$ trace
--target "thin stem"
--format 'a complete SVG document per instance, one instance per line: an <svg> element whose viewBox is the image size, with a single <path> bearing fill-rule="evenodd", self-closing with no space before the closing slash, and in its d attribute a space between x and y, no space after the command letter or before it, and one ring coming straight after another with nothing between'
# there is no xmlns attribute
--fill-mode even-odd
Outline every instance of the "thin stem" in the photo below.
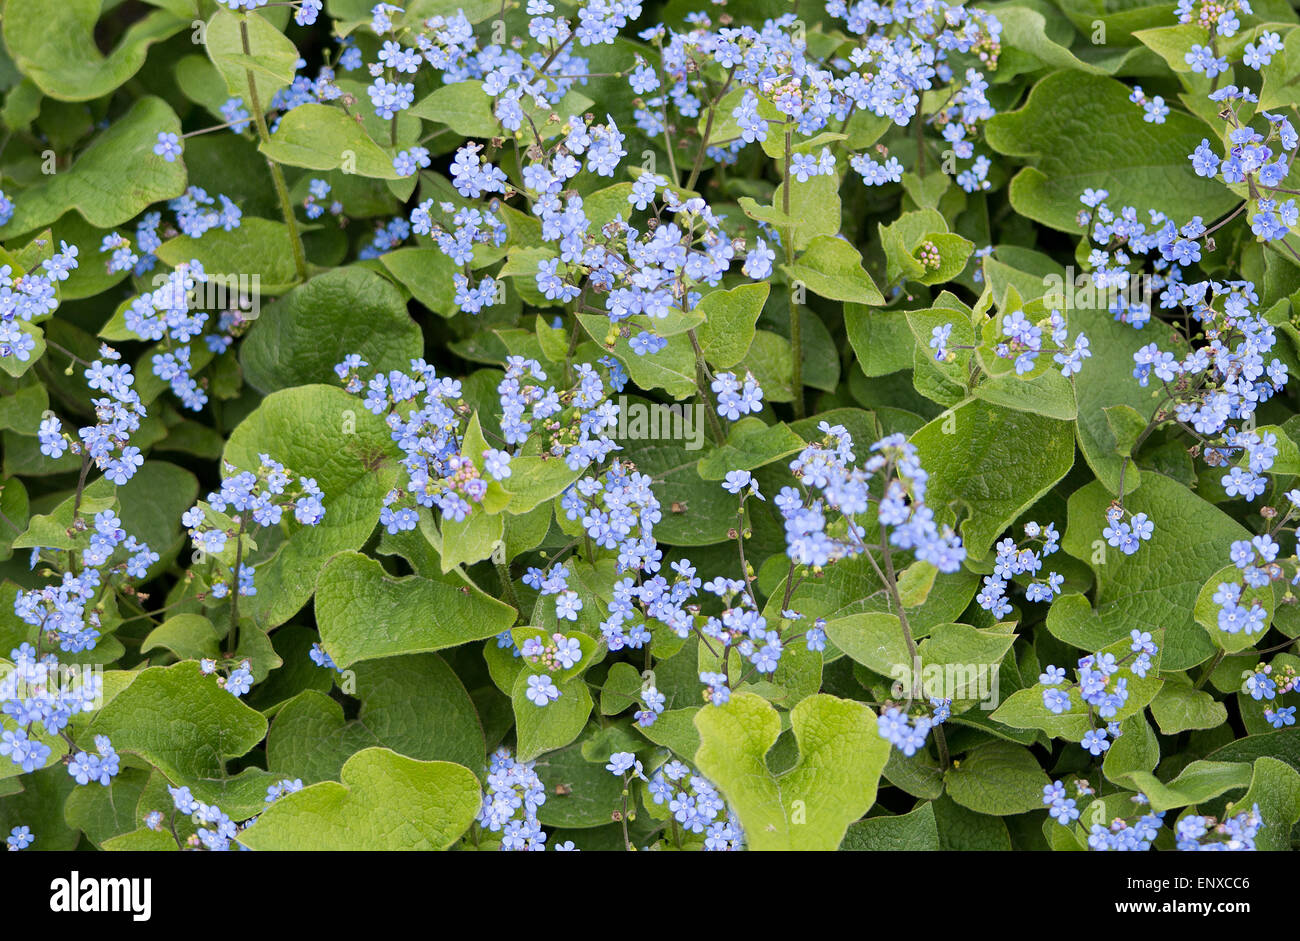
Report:
<svg viewBox="0 0 1300 941"><path fill-rule="evenodd" d="M711 102L708 111L704 131L690 175L684 189L693 191L700 175L714 125L717 107L720 102L730 88L735 71L734 66L728 70L726 79L721 89Z"/></svg>
<svg viewBox="0 0 1300 941"><path fill-rule="evenodd" d="M516 610L517 616L521 609L513 584L509 568L506 562L494 559L494 561L506 603Z"/></svg>
<svg viewBox="0 0 1300 941"><path fill-rule="evenodd" d="M242 513L240 519L240 523L236 539L236 552L231 591L231 626L227 641L227 656L233 656L237 649L239 626L239 620L238 609L239 605L240 573L242 566L243 545L242 540L246 523L246 513Z"/></svg>
<svg viewBox="0 0 1300 941"><path fill-rule="evenodd" d="M283 172L275 161L267 157L273 183L290 238L291 249L298 279L303 281L307 279L306 257ZM251 69L246 69L246 79L249 95L250 107L260 141L264 145L270 142L270 134ZM242 45L245 56L252 56L246 19L241 19L240 24Z"/></svg>
<svg viewBox="0 0 1300 941"><path fill-rule="evenodd" d="M1226 655L1226 650L1220 650L1212 661L1197 681L1193 688L1197 690L1201 689L1205 684Z"/></svg>
<svg viewBox="0 0 1300 941"><path fill-rule="evenodd" d="M623 781L624 785L621 796L622 802L622 811L620 815L625 851L631 852L636 850L631 842L628 827L628 813L629 781L626 771L623 776Z"/></svg>
<svg viewBox="0 0 1300 941"><path fill-rule="evenodd" d="M716 409L716 405L708 393L710 375L698 337L694 329L689 329L687 333L696 357L696 385L700 395L705 404L705 410L710 422L710 427L717 444L724 444L726 436Z"/></svg>
<svg viewBox="0 0 1300 941"><path fill-rule="evenodd" d="M793 403L795 419L804 419L805 413L802 373L802 336L799 307L796 301L795 281L789 284L789 314ZM782 208L787 221L783 237L784 242L783 249L787 264L794 264L794 227L790 218L790 199L793 129L787 125L784 136L784 167L782 189Z"/></svg>

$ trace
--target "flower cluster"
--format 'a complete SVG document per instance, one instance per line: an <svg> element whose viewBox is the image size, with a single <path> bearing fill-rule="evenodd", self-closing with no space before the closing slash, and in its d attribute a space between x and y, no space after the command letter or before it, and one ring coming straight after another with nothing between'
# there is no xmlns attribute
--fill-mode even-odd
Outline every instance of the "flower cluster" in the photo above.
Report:
<svg viewBox="0 0 1300 941"><path fill-rule="evenodd" d="M537 818L537 810L546 800L546 791L531 762L517 762L505 748L499 748L490 759L480 810L477 817L478 826L494 834L500 833L500 850L539 851L544 850L547 837Z"/></svg>
<svg viewBox="0 0 1300 941"><path fill-rule="evenodd" d="M73 755L67 769L69 774L80 786L96 782L105 787L109 786L113 777L117 775L120 769L120 759L107 736L97 735L95 739L96 753L80 751Z"/></svg>
<svg viewBox="0 0 1300 941"><path fill-rule="evenodd" d="M1021 309L1002 316L1001 331L1002 339L995 347L995 354L1000 358L1013 360L1016 374L1024 374L1033 370L1041 352L1053 352L1053 359L1067 378L1079 372L1082 367L1082 361L1092 355L1088 338L1082 333L1077 333L1073 341L1069 341L1067 324L1059 311L1052 310L1046 318L1037 322L1031 321ZM1051 338L1052 346L1044 346L1044 330Z"/></svg>
<svg viewBox="0 0 1300 941"><path fill-rule="evenodd" d="M1149 851L1160 831L1166 812L1148 812L1127 817L1117 816L1107 824L1096 822L1090 824L1087 842L1090 850L1097 851ZM1059 780L1043 787L1043 802L1049 809L1049 815L1063 826L1069 826L1080 817L1076 798L1070 798L1063 783ZM1084 780L1075 781L1077 797L1094 796L1095 792ZM1140 806L1150 804L1145 795L1138 793L1131 798L1133 803ZM1095 803L1094 808L1103 806Z"/></svg>
<svg viewBox="0 0 1300 941"><path fill-rule="evenodd" d="M789 465L800 487L784 486L773 501L784 519L788 556L794 563L818 568L840 558L852 557L869 551L864 539L869 528L856 518L874 507L882 536L882 546L913 552L916 557L949 574L958 570L967 555L960 538L949 526L936 523L933 511L925 502L928 475L919 463L916 448L900 434L888 436L870 446L871 455L862 467L855 466L854 442L845 428L822 421L818 427L825 437L809 445ZM834 512L842 518L841 535L833 533L828 516ZM874 477L882 490L877 497L870 488Z"/></svg>
<svg viewBox="0 0 1300 941"><path fill-rule="evenodd" d="M892 706L882 710L877 721L877 733L905 756L910 757L923 748L931 732L951 716L951 699L930 697L928 711L910 712L907 707Z"/></svg>
<svg viewBox="0 0 1300 941"><path fill-rule="evenodd" d="M71 271L78 267L78 247L61 241L59 251L41 263L41 272L32 271L16 273L12 264L0 264L0 359L12 357L20 362L27 362L35 350L38 331L21 326L54 313L58 308L57 283L67 280ZM0 191L0 211L8 207L11 215L12 206ZM0 217L8 217L1 211Z"/></svg>
<svg viewBox="0 0 1300 941"><path fill-rule="evenodd" d="M690 834L704 834L703 848L707 851L730 851L742 848L744 837L739 820L729 811L723 798L714 785L681 761L673 759L648 778L644 778L637 762L637 774L643 777L645 789L655 805L665 805L671 816L672 826ZM622 775L627 769L619 766L617 753L611 760L615 767L609 770Z"/></svg>
<svg viewBox="0 0 1300 941"><path fill-rule="evenodd" d="M1106 721L1104 728L1089 728L1079 744L1093 756L1099 756L1110 748L1111 739L1118 738L1120 731L1116 716L1129 700L1129 677L1144 678L1153 667L1152 658L1159 651L1150 633L1133 629L1127 654L1120 659L1110 652L1098 652L1079 659L1077 663L1077 682L1065 683L1065 669L1049 664L1039 677L1044 707L1055 716L1074 711L1076 694L1087 709L1090 721L1094 716ZM1130 677L1119 676L1121 668L1126 669Z"/></svg>
<svg viewBox="0 0 1300 941"><path fill-rule="evenodd" d="M1211 816L1199 815L1188 815L1179 819L1175 825L1176 846L1181 851L1252 851L1256 849L1255 839L1264 825L1258 804L1253 804L1250 811L1243 811L1221 821Z"/></svg>
<svg viewBox="0 0 1300 941"><path fill-rule="evenodd" d="M24 772L31 772L47 766L53 753L50 741L64 733L74 716L98 708L103 696L102 680L96 672L60 664L55 654L39 655L35 646L25 642L9 653L14 667L0 676L0 714L13 721L17 727L0 732L0 756L6 756ZM116 758L111 765L112 774L116 774Z"/></svg>
<svg viewBox="0 0 1300 941"><path fill-rule="evenodd" d="M1025 587L1025 599L1034 602L1049 602L1061 592L1064 576L1050 570L1045 579L1039 575L1045 557L1059 550L1059 536L1053 524L1042 525L1032 521L1025 524L1024 533L1031 545L1024 546L1007 537L997 544L993 574L984 577L983 587L976 597L978 605L1000 619L1011 613L1012 607L1007 595L1009 581L1018 576L1029 576L1029 582ZM1032 545L1041 542L1041 549L1035 550Z"/></svg>
<svg viewBox="0 0 1300 941"><path fill-rule="evenodd" d="M51 414L43 418L37 435L42 455L56 459L69 452L89 460L115 484L125 484L145 462L140 449L130 443L131 435L138 431L146 410L133 386L135 377L129 365L119 362L121 355L105 345L100 345L101 358L91 362L83 372L90 390L105 393L91 400L95 410L96 424L80 427L76 440L64 431L60 420Z"/></svg>
<svg viewBox="0 0 1300 941"><path fill-rule="evenodd" d="M1276 671L1273 664L1258 663L1254 668L1242 672L1241 692L1256 701L1272 701L1291 692L1300 686L1300 674L1288 663ZM1295 724L1296 707L1273 706L1265 706L1263 715L1273 728L1280 729Z"/></svg>
<svg viewBox="0 0 1300 941"><path fill-rule="evenodd" d="M189 836L185 844L188 848L220 852L234 849L245 849L235 841L239 832L253 823L255 819L239 823L233 820L217 806L195 799L188 786L169 786L168 790L173 800L174 811L191 819L197 830ZM152 819L154 829L161 829L161 816Z"/></svg>
<svg viewBox="0 0 1300 941"><path fill-rule="evenodd" d="M66 559L72 570L63 572L59 582L28 590L18 590L12 611L19 620L37 629L40 637L57 643L64 652L77 653L94 648L100 636L102 599L110 589L119 589L128 594L132 591L129 580L144 580L150 567L161 558L148 545L125 533L121 521L110 508L96 513L90 524L79 514L75 515L72 530L80 543L83 539L88 543L79 553L80 567L75 566L76 550L68 550ZM32 555L33 564L47 555L52 565L66 561L57 551L36 549Z"/></svg>
<svg viewBox="0 0 1300 941"><path fill-rule="evenodd" d="M250 533L257 529L287 525L286 511L292 511L292 518L304 526L317 526L325 516L322 491L313 478L299 476L295 486L292 472L263 452L256 470L240 470L223 461L223 479L219 490L211 492L183 514L181 520L198 550L215 561L208 594L214 599L225 599L235 587L241 597L255 594L253 567L243 563Z"/></svg>

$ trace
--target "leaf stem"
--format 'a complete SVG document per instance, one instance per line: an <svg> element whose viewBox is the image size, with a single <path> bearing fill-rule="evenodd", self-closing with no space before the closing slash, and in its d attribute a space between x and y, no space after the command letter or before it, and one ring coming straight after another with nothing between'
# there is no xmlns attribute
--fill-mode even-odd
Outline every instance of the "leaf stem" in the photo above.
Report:
<svg viewBox="0 0 1300 941"><path fill-rule="evenodd" d="M802 367L802 336L799 307L797 303L795 282L791 280L789 287L789 315L791 358L791 381L795 419L803 419L806 413L803 390ZM786 221L784 236L784 253L787 264L792 265L794 261L794 227L790 219L790 199L793 129L787 125L784 137L784 168L782 188L782 206Z"/></svg>
<svg viewBox="0 0 1300 941"><path fill-rule="evenodd" d="M304 282L307 278L306 257L283 172L277 163L268 156L267 160L273 183L290 238L290 244L298 279ZM254 76L251 69L245 68L250 107L260 140L264 146L270 141L270 134L257 90ZM244 56L252 56L246 17L239 20Z"/></svg>

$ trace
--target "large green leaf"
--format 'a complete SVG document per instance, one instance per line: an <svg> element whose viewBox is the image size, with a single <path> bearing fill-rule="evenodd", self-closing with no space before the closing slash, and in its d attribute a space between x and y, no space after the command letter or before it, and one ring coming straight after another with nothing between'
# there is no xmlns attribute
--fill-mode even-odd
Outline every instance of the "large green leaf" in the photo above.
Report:
<svg viewBox="0 0 1300 941"><path fill-rule="evenodd" d="M1199 119L1175 110L1163 124L1145 123L1142 110L1128 102L1129 87L1111 78L1061 70L1037 82L1023 108L994 116L985 130L990 147L1009 156L1027 158L1031 164L1015 176L1010 187L1011 204L1021 215L1061 230L1078 232L1079 196L1088 188L1108 190L1111 207L1134 206L1141 212L1154 209L1179 216L1189 204L1208 220L1231 210L1238 199L1222 185L1196 177L1187 158L1208 131Z"/></svg>
<svg viewBox="0 0 1300 941"><path fill-rule="evenodd" d="M1053 605L1048 617L1048 629L1069 643L1092 650L1126 636L1134 629L1165 628L1164 669L1181 671L1206 660L1215 650L1205 630L1194 621L1193 608L1205 582L1224 566L1231 541L1248 538L1247 531L1216 507L1167 477L1147 470L1140 490L1124 498L1127 511L1147 514L1155 523L1153 535L1133 556L1106 545L1101 536L1111 495L1096 481L1070 495L1069 522L1061 544L1065 551L1092 566L1098 587L1092 609L1084 598L1066 594Z"/></svg>
<svg viewBox="0 0 1300 941"><path fill-rule="evenodd" d="M95 40L96 26L103 5L101 0L13 0L5 4L3 25L5 43L17 67L48 96L65 101L87 101L105 96L131 78L143 65L150 45L164 40L189 26L189 21L164 10L154 10L131 24L108 57L101 54Z"/></svg>
<svg viewBox="0 0 1300 941"><path fill-rule="evenodd" d="M229 94L248 100L250 75L258 98L264 107L269 107L272 95L293 81L299 55L294 43L259 14L249 13L237 15L225 8L219 8L202 33L209 58L224 78Z"/></svg>
<svg viewBox="0 0 1300 941"><path fill-rule="evenodd" d="M173 784L189 786L197 798L216 804L237 820L254 814L265 795L265 773L252 769L239 776L231 776L226 761L246 754L266 736L266 718L217 685L217 677L203 675L197 662L187 661L168 667L151 667L141 672L96 715L86 736L107 735L119 753L136 755L158 768Z"/></svg>
<svg viewBox="0 0 1300 941"><path fill-rule="evenodd" d="M1042 808L1043 787L1050 782L1033 754L1025 747L1009 742L995 741L973 750L944 775L948 795L958 804L978 813L1004 817Z"/></svg>
<svg viewBox="0 0 1300 941"><path fill-rule="evenodd" d="M315 527L299 527L272 549L269 531L259 531L259 552L270 552L269 558L256 557L258 593L247 600L241 610L254 616L265 628L281 624L295 614L313 594L317 576L331 555L360 547L375 528L384 496L396 480L395 449L384 422L361 407L360 401L335 387L307 384L271 394L231 433L223 459L240 469L257 468L260 453L267 453L297 474L314 478L324 494L325 518Z"/></svg>
<svg viewBox="0 0 1300 941"><path fill-rule="evenodd" d="M1040 498L1071 469L1074 457L1072 424L975 400L953 408L912 435L922 464L930 474L926 500L937 514L948 504L968 514L960 526L963 540L971 557L981 557L1011 522Z"/></svg>
<svg viewBox="0 0 1300 941"><path fill-rule="evenodd" d="M262 311L241 349L241 360L248 382L265 393L311 382L328 383L334 379L334 366L350 353L358 353L374 373L406 368L423 353L423 338L419 327L407 314L403 294L391 282L367 269L350 266L331 270L308 281Z"/></svg>
<svg viewBox="0 0 1300 941"><path fill-rule="evenodd" d="M820 694L803 699L789 714L799 753L797 762L781 775L772 774L766 758L782 728L777 711L758 695L737 692L725 706L701 708L694 719L702 740L694 761L703 773L718 786L741 821L747 845L753 849L837 849L849 824L863 815L875 802L878 781L889 755L890 747L877 733L875 714L861 703Z"/></svg>
<svg viewBox="0 0 1300 941"><path fill-rule="evenodd" d="M159 132L181 133L180 122L169 106L159 97L141 97L126 115L116 121L84 150L69 169L27 188L16 201L15 213L3 230L6 236L27 232L52 223L73 208L96 228L108 229L132 219L154 203L180 196L187 186L186 168L181 160L169 163L153 152Z"/></svg>
<svg viewBox="0 0 1300 941"><path fill-rule="evenodd" d="M255 217L244 217L238 228L228 232L220 228L208 231L200 239L181 234L160 245L156 253L161 260L174 267L195 260L200 262L209 276L209 284L218 286L223 275L227 278L227 291L232 292L240 286L239 277L244 276L244 291L250 295L257 293L262 301L269 295L277 295L288 289L298 278L290 250L290 233L284 222ZM299 347L294 354L301 355L312 347ZM260 316L265 316L267 311L259 311Z"/></svg>
<svg viewBox="0 0 1300 941"><path fill-rule="evenodd" d="M277 713L267 740L267 762L269 770L288 778L301 778L308 783L337 779L344 762L361 748L379 745L420 760L445 760L477 768L486 761L483 733L475 707L457 674L435 653L358 663L355 670L355 687L362 706L356 718L346 722L341 705L313 689L300 693Z"/></svg>
<svg viewBox="0 0 1300 941"><path fill-rule="evenodd" d="M323 644L340 668L368 659L429 652L495 636L513 625L517 612L467 583L435 580L416 575L400 578L390 577L379 563L357 552L342 552L329 561L320 573L315 608Z"/></svg>
<svg viewBox="0 0 1300 941"><path fill-rule="evenodd" d="M256 823L238 836L241 843L257 850L437 850L447 848L469 828L479 808L480 790L476 776L468 768L449 762L412 760L385 748L368 748L351 757L341 770L341 782L322 782L281 798L261 815Z"/></svg>
<svg viewBox="0 0 1300 941"><path fill-rule="evenodd" d="M399 179L392 165L392 157L369 136L363 126L339 108L321 104L309 103L297 107L284 116L270 140L259 147L266 156L278 163L322 171L342 169L362 176L383 179Z"/></svg>

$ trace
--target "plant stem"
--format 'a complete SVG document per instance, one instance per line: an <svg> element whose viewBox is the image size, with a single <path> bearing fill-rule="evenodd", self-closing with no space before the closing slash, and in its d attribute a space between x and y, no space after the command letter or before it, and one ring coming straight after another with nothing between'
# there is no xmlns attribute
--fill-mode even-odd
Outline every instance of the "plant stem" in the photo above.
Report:
<svg viewBox="0 0 1300 941"><path fill-rule="evenodd" d="M242 562L243 546L242 539L245 529L246 513L241 513L239 529L236 538L236 552L231 591L231 625L227 641L226 652L228 656L233 656L237 649L239 626L239 618L238 609L239 605L240 573Z"/></svg>
<svg viewBox="0 0 1300 941"><path fill-rule="evenodd" d="M710 422L710 427L716 442L719 446L725 442L725 434L716 410L716 406L709 394L709 372L700 343L694 329L689 329L687 333L696 357L696 384Z"/></svg>
<svg viewBox="0 0 1300 941"><path fill-rule="evenodd" d="M283 172L275 161L267 157L273 183L290 238L290 244L297 276L301 282L307 279L306 257ZM270 142L270 134L255 83L255 77L250 69L246 69L246 80L248 88L250 107L260 140L264 145ZM244 55L252 57L246 18L239 21Z"/></svg>
<svg viewBox="0 0 1300 941"><path fill-rule="evenodd" d="M791 381L795 419L804 419L805 413L802 373L802 339L799 306L796 302L795 283L792 279L789 288L789 312L791 359ZM794 225L789 220L793 129L787 126L784 138L784 168L782 188L783 212L787 219L784 234L784 253L787 264L794 264Z"/></svg>
<svg viewBox="0 0 1300 941"><path fill-rule="evenodd" d="M508 564L494 559L494 561L506 603L515 609L518 615L521 609L513 584Z"/></svg>

